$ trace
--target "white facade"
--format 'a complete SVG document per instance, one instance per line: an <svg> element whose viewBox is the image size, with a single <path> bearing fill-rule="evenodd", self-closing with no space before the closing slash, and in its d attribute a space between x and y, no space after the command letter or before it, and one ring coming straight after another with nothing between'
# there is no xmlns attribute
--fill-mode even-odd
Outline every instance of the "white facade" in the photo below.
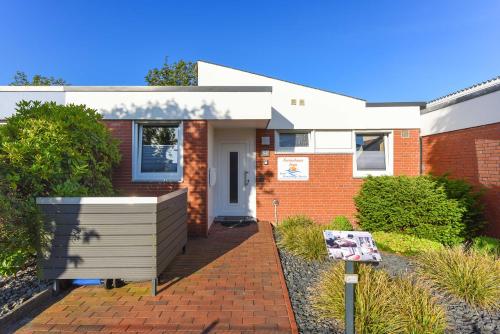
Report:
<svg viewBox="0 0 500 334"><path fill-rule="evenodd" d="M421 135L425 136L452 131L479 126L496 123L500 122L500 90L484 95L479 96L459 103L453 104L428 112L424 109L421 117ZM433 106L432 102L428 107L429 108Z"/></svg>
<svg viewBox="0 0 500 334"><path fill-rule="evenodd" d="M239 70L200 61L198 65L199 78L197 83L201 86L271 86L273 90L272 97L272 119L268 126L269 129L380 129L393 128L402 129L419 128L420 106L396 106L366 107L366 101L359 99L317 89Z"/></svg>

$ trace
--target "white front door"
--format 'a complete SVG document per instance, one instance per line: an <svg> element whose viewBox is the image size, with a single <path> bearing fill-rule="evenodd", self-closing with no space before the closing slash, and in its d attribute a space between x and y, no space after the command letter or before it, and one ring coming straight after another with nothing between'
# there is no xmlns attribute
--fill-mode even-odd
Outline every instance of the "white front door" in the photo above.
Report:
<svg viewBox="0 0 500 334"><path fill-rule="evenodd" d="M251 181L252 177L251 172L251 158L249 150L248 143L240 142L234 142L230 143L221 143L219 147L218 176L218 214L226 216L246 216L250 214L249 209L251 189L252 185Z"/></svg>

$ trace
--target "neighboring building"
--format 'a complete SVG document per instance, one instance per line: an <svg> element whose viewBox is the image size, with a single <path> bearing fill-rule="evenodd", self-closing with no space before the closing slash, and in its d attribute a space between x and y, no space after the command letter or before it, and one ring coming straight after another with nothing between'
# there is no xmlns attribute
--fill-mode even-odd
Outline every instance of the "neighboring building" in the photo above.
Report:
<svg viewBox="0 0 500 334"><path fill-rule="evenodd" d="M424 103L369 103L364 100L209 63L198 62L198 87L0 87L0 119L7 117L14 112L16 102L25 99L81 104L97 109L114 135L121 140L122 162L114 172L113 181L119 192L128 195L159 195L181 187L189 188L189 230L192 235L206 235L216 216L251 216L263 220L275 220L275 211L279 219L292 214L307 214L322 224L341 214L354 219L355 211L353 197L358 191L364 177L368 175L419 175L421 167L420 125Z"/></svg>
<svg viewBox="0 0 500 334"><path fill-rule="evenodd" d="M493 79L448 95L428 103L425 109L421 111L421 124L423 172L439 174L448 173L453 177L466 179L476 186L485 190L484 199L486 219L490 222L487 233L500 238L500 77Z"/></svg>

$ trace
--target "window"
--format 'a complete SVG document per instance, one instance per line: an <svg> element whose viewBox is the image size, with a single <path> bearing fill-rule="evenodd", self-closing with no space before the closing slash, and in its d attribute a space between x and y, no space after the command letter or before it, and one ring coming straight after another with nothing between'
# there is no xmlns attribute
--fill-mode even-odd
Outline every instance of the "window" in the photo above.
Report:
<svg viewBox="0 0 500 334"><path fill-rule="evenodd" d="M182 125L178 123L136 123L134 127L133 172L134 180L139 181L180 181L182 178Z"/></svg>
<svg viewBox="0 0 500 334"><path fill-rule="evenodd" d="M355 132L355 138L356 148L354 160L354 176L379 175L388 175L392 174L392 150L390 146L390 133L373 133Z"/></svg>
<svg viewBox="0 0 500 334"><path fill-rule="evenodd" d="M279 131L281 132L277 132L277 138L276 143L277 147L277 151L282 152L308 152L312 148L311 141L311 131L289 131L283 132Z"/></svg>

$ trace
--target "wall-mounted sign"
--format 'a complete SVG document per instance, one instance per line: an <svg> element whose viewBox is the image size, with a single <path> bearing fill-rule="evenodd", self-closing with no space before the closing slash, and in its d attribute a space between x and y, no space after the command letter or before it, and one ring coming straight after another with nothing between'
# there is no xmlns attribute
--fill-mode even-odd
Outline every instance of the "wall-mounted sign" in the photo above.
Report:
<svg viewBox="0 0 500 334"><path fill-rule="evenodd" d="M329 258L340 259L347 261L380 262L381 260L381 256L370 233L361 231L340 231L324 230L324 237L329 256Z"/></svg>
<svg viewBox="0 0 500 334"><path fill-rule="evenodd" d="M309 158L305 157L278 157L278 180L289 181L305 181L309 180Z"/></svg>

